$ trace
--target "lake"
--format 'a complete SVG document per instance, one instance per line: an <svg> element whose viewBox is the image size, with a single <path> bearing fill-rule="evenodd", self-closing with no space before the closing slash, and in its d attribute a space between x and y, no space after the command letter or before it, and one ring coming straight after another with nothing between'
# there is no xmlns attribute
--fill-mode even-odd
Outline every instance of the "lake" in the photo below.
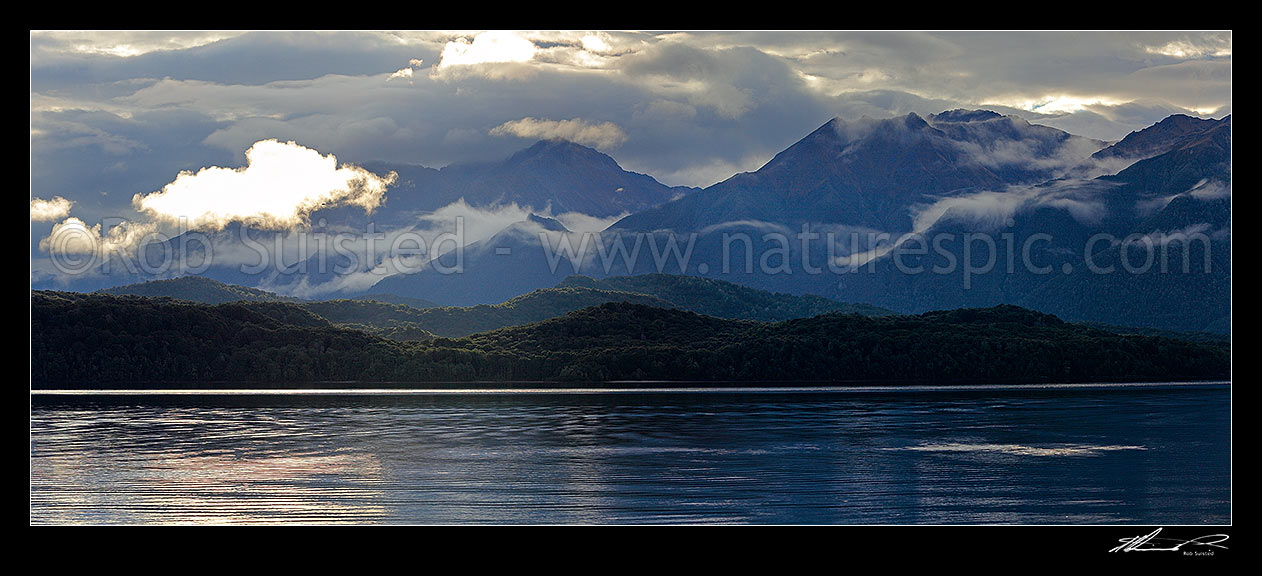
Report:
<svg viewBox="0 0 1262 576"><path fill-rule="evenodd" d="M368 392L97 394L32 395L30 430L30 519L32 523L441 523L1184 524L1231 523L1231 385L1221 384L888 389L884 388L591 391L587 390L410 393Z"/></svg>

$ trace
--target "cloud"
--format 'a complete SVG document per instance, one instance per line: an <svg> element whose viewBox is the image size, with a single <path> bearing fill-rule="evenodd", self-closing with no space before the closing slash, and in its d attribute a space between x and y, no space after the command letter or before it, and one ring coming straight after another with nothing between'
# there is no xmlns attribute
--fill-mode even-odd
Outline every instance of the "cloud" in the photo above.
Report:
<svg viewBox="0 0 1262 576"><path fill-rule="evenodd" d="M461 38L446 43L441 54L438 66L440 69L453 67L492 63L528 62L533 59L538 49L534 43L511 31L488 31L476 35L472 40Z"/></svg>
<svg viewBox="0 0 1262 576"><path fill-rule="evenodd" d="M32 31L31 37L33 59L37 54L44 57L61 54L74 55L107 56L122 58L130 58L158 51L181 50L202 46L240 35L240 32L198 31L124 31L116 32L94 31Z"/></svg>
<svg viewBox="0 0 1262 576"><path fill-rule="evenodd" d="M484 243L498 234L511 233L526 241L538 241L538 233L545 232L553 236L570 236L578 244L582 234L600 232L616 218L602 219L574 212L557 215L556 219L571 228L569 233L546 230L530 218L532 214L547 215L547 211L538 211L512 203L487 207L471 207L462 199L418 218L414 225L374 232L375 238L369 243L367 236L354 231L340 231L330 240L319 232L303 229L287 230L269 240L247 248L237 237L216 238L213 242L216 266L258 265L260 248L266 252L270 268L260 274L259 286L278 293L306 298L325 297L337 294L361 292L386 277L417 272L430 266L433 260L456 247ZM280 267L335 258L325 246L335 246L337 251L354 255L354 266L331 275L296 274L280 271ZM326 268L345 265L329 263Z"/></svg>
<svg viewBox="0 0 1262 576"><path fill-rule="evenodd" d="M664 40L620 58L617 67L624 75L657 94L670 99L687 101L691 105L710 109L728 121L740 120L758 108L768 105L775 106L780 99L817 98L816 94L810 94L804 78L785 62L749 46L728 47L709 49L674 41Z"/></svg>
<svg viewBox="0 0 1262 576"><path fill-rule="evenodd" d="M1093 95L1055 94L1043 94L1032 98L1007 102L1000 100L994 103L1037 113L1054 115L1079 111L1095 107L1113 107L1124 104L1107 96Z"/></svg>
<svg viewBox="0 0 1262 576"><path fill-rule="evenodd" d="M1192 197L1201 200L1209 200L1227 198L1231 197L1231 189L1230 184L1217 180L1203 179L1185 193Z"/></svg>
<svg viewBox="0 0 1262 576"><path fill-rule="evenodd" d="M1138 237L1127 238L1131 246L1142 245L1165 247L1171 244L1178 244L1187 246L1196 241L1208 242L1209 238L1206 233L1217 234L1209 223L1198 223L1167 231L1156 230Z"/></svg>
<svg viewBox="0 0 1262 576"><path fill-rule="evenodd" d="M703 235L710 234L719 230L734 229L751 229L766 234L791 234L794 230L783 224L758 220L747 219L743 220L736 220L719 223L705 227L698 231L698 234Z"/></svg>
<svg viewBox="0 0 1262 576"><path fill-rule="evenodd" d="M503 123L491 129L488 133L493 136L513 136L530 140L547 139L566 140L587 146L603 149L616 148L627 141L627 134L617 125L611 122L591 123L579 118L557 121L527 117L521 119Z"/></svg>
<svg viewBox="0 0 1262 576"><path fill-rule="evenodd" d="M1230 32L670 32L541 31L494 33L426 31L354 32L53 32L30 35L31 197L63 196L74 203L74 214L89 223L131 214L134 192L158 190L183 168L242 165L241 152L260 139L292 140L321 151L336 151L339 161L407 163L433 167L503 159L522 147L519 139L489 136L490 129L521 118L582 119L616 124L627 136L615 155L620 165L670 184L704 186L759 166L834 116L882 118L1002 102L1014 105L990 109L1093 138L1113 141L1175 112L1220 116L1231 110ZM498 33L526 50L512 58L479 56ZM411 78L386 79L404 68L414 71ZM1042 105L1039 113L1015 107L1026 102ZM473 64L472 60L519 60ZM421 58L424 68L407 64Z"/></svg>
<svg viewBox="0 0 1262 576"><path fill-rule="evenodd" d="M728 179L736 174L755 171L770 160L771 154L750 154L743 158L732 161L721 159L715 159L703 161L699 160L685 167L675 170L650 172L658 181L670 185L680 185L702 187L706 187Z"/></svg>
<svg viewBox="0 0 1262 576"><path fill-rule="evenodd" d="M40 250L55 256L78 255L91 255L105 260L113 255L127 254L134 251L145 238L157 232L157 225L150 223L140 223L123 221L103 232L102 223L89 227L82 219L70 217L53 226L51 233L39 243Z"/></svg>
<svg viewBox="0 0 1262 576"><path fill-rule="evenodd" d="M219 83L259 85L276 81L312 79L331 74L352 75L386 75L414 56L430 60L437 57L449 33L408 33L406 38L387 32L296 32L276 31L209 33L190 32L54 31L31 36L31 74L32 92L56 91L60 93L106 95L101 89L139 79L199 80ZM129 50L142 52L131 57L119 57L111 53Z"/></svg>
<svg viewBox="0 0 1262 576"><path fill-rule="evenodd" d="M577 212L566 212L552 217L559 222L567 229L576 233L592 233L601 232L607 229L615 223L631 213L627 212L605 218L601 218Z"/></svg>
<svg viewBox="0 0 1262 576"><path fill-rule="evenodd" d="M1202 201L1209 201L1231 197L1231 185L1215 179L1202 179L1188 190L1181 193L1138 200L1136 206L1136 213L1141 216L1148 216L1166 207L1170 202L1179 197L1188 197Z"/></svg>
<svg viewBox="0 0 1262 576"><path fill-rule="evenodd" d="M382 177L356 166L338 165L334 154L321 155L318 151L290 142L263 139L246 150L246 166L235 169L212 166L195 172L185 171L160 191L145 195L137 194L132 199L137 211L167 222L185 224L194 228L220 229L232 221L250 221L267 228L289 228L302 223L311 212L318 209L344 205L358 206L369 212L380 205L386 190L396 177L393 173Z"/></svg>
<svg viewBox="0 0 1262 576"><path fill-rule="evenodd" d="M95 112L97 113L77 114L78 118L71 119L72 114L51 114L36 126L32 127L32 145L45 150L56 149L81 149L93 147L111 156L124 156L146 148L144 144L130 138L112 133L98 125L89 123L94 120L100 122L102 116L109 116L109 112Z"/></svg>
<svg viewBox="0 0 1262 576"><path fill-rule="evenodd" d="M1064 137L1060 131L1043 126L1031 124L1018 116L990 121L998 126L978 140L954 140L954 144L967 155L966 159L991 169L1015 167L1028 171L1038 170L1052 177L1077 176L1096 176L1113 172L1114 164L1102 165L1090 157L1106 145L1101 141L1075 136Z"/></svg>
<svg viewBox="0 0 1262 576"><path fill-rule="evenodd" d="M409 80L409 84L414 74L415 69L420 67L423 63L422 59L414 58L409 61L408 66L400 69L391 74L386 80L402 79Z"/></svg>
<svg viewBox="0 0 1262 576"><path fill-rule="evenodd" d="M50 200L46 200L38 198L32 198L30 202L30 220L36 222L42 222L55 221L67 217L72 206L72 202L60 196L55 196Z"/></svg>
<svg viewBox="0 0 1262 576"><path fill-rule="evenodd" d="M1015 214L1029 199L1029 194L1006 192L985 191L963 196L943 198L927 206L917 208L913 217L913 232L924 232L940 221L958 221L965 222L993 230L1007 225Z"/></svg>
<svg viewBox="0 0 1262 576"><path fill-rule="evenodd" d="M1064 210L1080 223L1088 225L1098 224L1107 214L1106 200L1108 191L1119 184L1095 180L1065 179L1036 186L1011 186L1002 191L985 191L940 199L930 204L913 206L913 233L925 233L940 222L957 222L978 226L982 230L994 230L1012 225L1013 218L1020 213L1042 207Z"/></svg>
<svg viewBox="0 0 1262 576"><path fill-rule="evenodd" d="M337 275L330 280L323 282L313 282L305 275L297 283L278 283L273 280L262 283L258 288L282 295L306 299L317 299L362 293L384 278L401 273L392 266L393 261L387 261L373 270L360 270Z"/></svg>
<svg viewBox="0 0 1262 576"><path fill-rule="evenodd" d="M1065 197L1052 197L1054 198L1037 199L1034 205L1045 206L1065 210L1078 222L1090 225L1098 224L1107 214L1107 208L1103 203L1097 200L1087 200Z"/></svg>
<svg viewBox="0 0 1262 576"><path fill-rule="evenodd" d="M590 52L601 53L610 51L610 47L603 35L598 33L586 35L581 39L583 49Z"/></svg>
<svg viewBox="0 0 1262 576"><path fill-rule="evenodd" d="M1104 200L1108 190L1119 184L1081 179L1067 179L1034 186L1011 186L1001 191L984 191L941 198L931 203L912 206L913 229L909 232L888 234L892 240L878 242L865 250L861 247L850 254L837 259L838 264L857 266L885 256L907 239L933 233L934 228L941 224L958 224L972 227L972 232L991 232L1014 226L1017 215L1041 208L1051 208L1065 211L1078 222L1087 225L1096 225L1109 213ZM868 230L867 234L880 234Z"/></svg>
<svg viewBox="0 0 1262 576"><path fill-rule="evenodd" d="M1189 38L1170 41L1160 45L1153 45L1145 46L1145 51L1150 54L1157 54L1179 59L1193 59L1210 57L1217 58L1231 57L1231 40L1230 36L1223 37L1219 36L1210 36L1202 38L1194 39Z"/></svg>
<svg viewBox="0 0 1262 576"><path fill-rule="evenodd" d="M430 229L454 232L458 223L463 229L463 241L465 245L488 239L512 224L527 220L533 211L531 207L523 207L513 203L483 207L472 207L462 197L460 200L420 217L419 221Z"/></svg>

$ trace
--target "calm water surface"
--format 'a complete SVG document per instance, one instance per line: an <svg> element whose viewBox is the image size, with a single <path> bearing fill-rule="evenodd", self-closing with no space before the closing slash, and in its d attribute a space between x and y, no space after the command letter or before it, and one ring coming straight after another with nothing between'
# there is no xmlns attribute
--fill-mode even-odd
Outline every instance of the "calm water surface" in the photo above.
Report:
<svg viewBox="0 0 1262 576"><path fill-rule="evenodd" d="M841 523L849 524L994 523L1218 524L1231 522L1230 389L1228 385L1070 389L950 391L731 392L375 395L31 396L30 518L33 523Z"/></svg>

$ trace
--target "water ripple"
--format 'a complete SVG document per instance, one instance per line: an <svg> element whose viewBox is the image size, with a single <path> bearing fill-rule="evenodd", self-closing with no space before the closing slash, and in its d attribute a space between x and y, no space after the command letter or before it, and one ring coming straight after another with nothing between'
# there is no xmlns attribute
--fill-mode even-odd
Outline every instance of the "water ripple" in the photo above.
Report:
<svg viewBox="0 0 1262 576"><path fill-rule="evenodd" d="M376 523L1230 523L1230 391L1227 387L1162 389L1085 389L939 394L747 394L459 395L390 397L57 397L34 400L31 415L31 522L109 524Z"/></svg>

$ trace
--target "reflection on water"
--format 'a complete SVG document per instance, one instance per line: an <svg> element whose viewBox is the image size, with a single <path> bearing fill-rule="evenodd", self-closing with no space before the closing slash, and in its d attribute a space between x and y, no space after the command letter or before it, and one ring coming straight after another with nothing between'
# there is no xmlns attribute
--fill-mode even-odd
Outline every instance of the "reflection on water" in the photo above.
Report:
<svg viewBox="0 0 1262 576"><path fill-rule="evenodd" d="M1081 523L1190 524L1230 522L1230 391L1227 385L1073 390L1005 390L889 393L531 394L338 397L330 396L33 397L31 421L31 521L37 523L468 523L740 522L745 523Z"/></svg>
<svg viewBox="0 0 1262 576"><path fill-rule="evenodd" d="M1040 447L1015 444L977 444L955 443L935 443L907 447L902 449L930 452L992 453L1028 456L1086 456L1095 455L1100 452L1116 450L1145 450L1144 446L1088 445L1064 444Z"/></svg>

